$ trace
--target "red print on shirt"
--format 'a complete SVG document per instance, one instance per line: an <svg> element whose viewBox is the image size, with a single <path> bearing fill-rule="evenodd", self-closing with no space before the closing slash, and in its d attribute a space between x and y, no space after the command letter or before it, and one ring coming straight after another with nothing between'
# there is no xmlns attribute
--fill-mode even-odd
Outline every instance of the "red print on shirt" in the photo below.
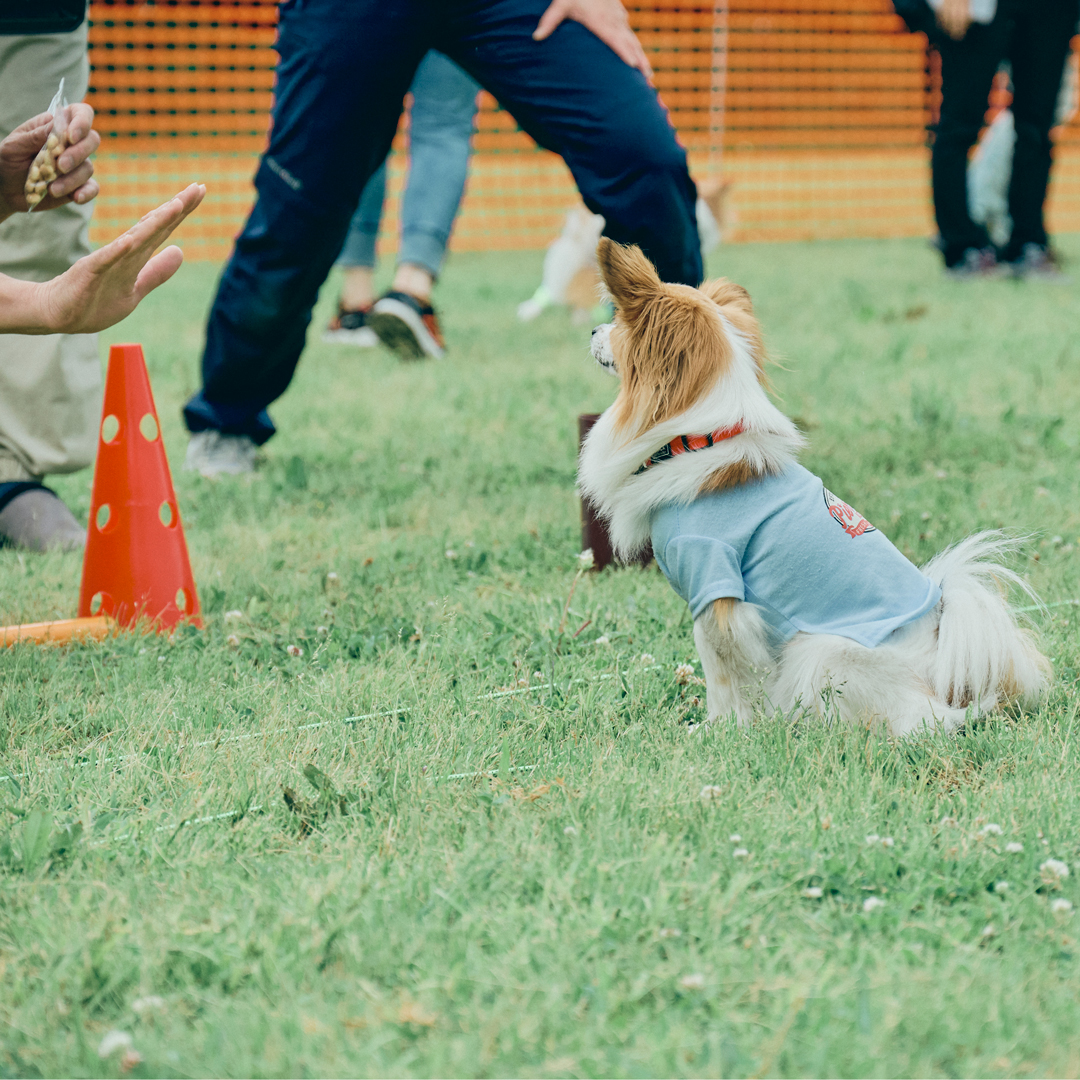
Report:
<svg viewBox="0 0 1080 1080"><path fill-rule="evenodd" d="M845 532L853 538L868 532L876 531L875 527L870 524L865 518L846 503L835 496L827 489L823 488L824 500L829 513L841 526Z"/></svg>

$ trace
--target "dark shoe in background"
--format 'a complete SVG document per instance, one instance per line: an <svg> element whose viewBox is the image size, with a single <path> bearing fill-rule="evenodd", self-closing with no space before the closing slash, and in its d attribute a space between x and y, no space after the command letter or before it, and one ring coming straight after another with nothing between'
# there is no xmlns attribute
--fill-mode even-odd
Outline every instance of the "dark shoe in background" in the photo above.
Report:
<svg viewBox="0 0 1080 1080"><path fill-rule="evenodd" d="M961 279L1001 276L1002 266L998 262L995 250L991 247L982 249L972 248L966 249L960 259L952 265L946 267L946 275L952 278Z"/></svg>
<svg viewBox="0 0 1080 1080"><path fill-rule="evenodd" d="M339 303L338 312L328 325L322 336L323 343L346 344L364 348L377 346L379 342L378 337L367 323L367 317L371 309L348 310Z"/></svg>
<svg viewBox="0 0 1080 1080"><path fill-rule="evenodd" d="M72 551L84 549L86 542L86 531L59 497L36 481L0 483L0 543L36 552L52 550Z"/></svg>
<svg viewBox="0 0 1080 1080"><path fill-rule="evenodd" d="M441 358L445 352L445 345L436 313L431 306L404 292L390 291L376 302L367 318L367 323L382 343L403 359Z"/></svg>
<svg viewBox="0 0 1080 1080"><path fill-rule="evenodd" d="M1007 264L1012 276L1022 279L1035 279L1057 283L1067 283L1072 279L1062 271L1058 257L1051 249L1043 245L1032 243L1024 244L1020 256Z"/></svg>

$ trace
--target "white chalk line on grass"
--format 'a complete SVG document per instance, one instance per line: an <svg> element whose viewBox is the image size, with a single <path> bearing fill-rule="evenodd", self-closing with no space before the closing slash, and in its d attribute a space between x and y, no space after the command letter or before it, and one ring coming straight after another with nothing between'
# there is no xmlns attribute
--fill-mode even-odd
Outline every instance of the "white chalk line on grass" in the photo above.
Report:
<svg viewBox="0 0 1080 1080"><path fill-rule="evenodd" d="M180 744L175 748L177 752L211 746L215 747L247 740L321 728L336 725L348 725L370 720L402 715L414 712L417 706L403 706L367 714L356 715L338 719L319 721L291 727L283 727L261 731L219 736L189 744ZM554 688L557 684L548 682L489 692L465 699L469 701L493 700L510 696L532 693ZM88 761L71 762L66 765L55 765L38 771L46 773L58 772L65 768L83 768L93 765L106 765L141 759L143 754L125 754ZM576 678L563 685L577 685L616 678L619 672L608 672L589 678ZM0 782L25 779L32 774L26 772L0 776ZM638 670L649 671L661 670L663 665L641 665Z"/></svg>
<svg viewBox="0 0 1080 1080"><path fill-rule="evenodd" d="M1013 609L1019 612L1041 611L1043 610L1068 606L1080 606L1080 599L1069 599L1045 604L1042 603L1020 607Z"/></svg>
<svg viewBox="0 0 1080 1080"><path fill-rule="evenodd" d="M178 823L154 827L154 833L170 832L177 833L185 827L210 823L261 812L266 809L263 803L249 807L196 818L181 819ZM501 769L492 769L452 774L434 779L444 781L483 777L496 778L500 773ZM92 842L86 846L97 847L119 843L132 837L131 832ZM538 765L530 765L508 767L507 772L512 773L532 772Z"/></svg>

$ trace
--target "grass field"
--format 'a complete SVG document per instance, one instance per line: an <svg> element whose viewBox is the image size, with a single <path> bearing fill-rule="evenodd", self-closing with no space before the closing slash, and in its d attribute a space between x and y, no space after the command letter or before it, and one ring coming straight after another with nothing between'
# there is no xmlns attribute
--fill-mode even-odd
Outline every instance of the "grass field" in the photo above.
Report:
<svg viewBox="0 0 1080 1080"><path fill-rule="evenodd" d="M567 609L580 543L574 483L576 413L606 407L615 385L587 359L587 331L550 312L526 331L513 322L514 305L534 288L541 256L474 255L452 258L439 292L452 352L444 364L403 365L386 354L310 344L290 393L272 409L280 430L255 481L175 478L207 627L168 639L129 636L73 649L16 648L0 658L0 894L0 1076L415 1075L1074 1076L1080 1073L1080 918L1055 900L1080 904L1080 744L1076 607L1060 602L1080 598L1080 293L1077 286L945 281L924 245L906 241L730 247L713 264L750 288L781 368L773 374L782 403L810 435L805 462L917 561L977 528L1005 525L1034 535L1018 565L1053 607L1033 616L1057 671L1050 699L1038 714L990 717L958 737L901 742L782 717L761 717L751 731L686 731L703 710L673 668L696 660L686 609L654 569L582 576ZM192 264L106 339L144 342L174 469L185 447L178 406L196 383L202 321L217 268ZM79 557L0 552L0 610L5 622L75 614ZM90 477L59 478L56 487L85 516ZM128 1032L141 1059L97 1052L108 1031ZM1074 868L1064 880L1039 869L1049 857Z"/></svg>

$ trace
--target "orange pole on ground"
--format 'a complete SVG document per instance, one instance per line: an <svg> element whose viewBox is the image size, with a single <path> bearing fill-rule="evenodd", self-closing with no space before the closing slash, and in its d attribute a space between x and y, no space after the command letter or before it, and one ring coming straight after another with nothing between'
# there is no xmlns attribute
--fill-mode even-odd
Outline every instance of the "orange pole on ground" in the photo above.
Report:
<svg viewBox="0 0 1080 1080"><path fill-rule="evenodd" d="M48 643L59 644L75 641L101 640L117 630L117 622L107 616L91 617L15 625L0 628L0 646L6 647L18 642Z"/></svg>
<svg viewBox="0 0 1080 1080"><path fill-rule="evenodd" d="M199 605L173 486L141 345L112 345L107 372L78 612L80 616L109 615L125 629L145 618L156 631L168 630L184 619L200 627Z"/></svg>

